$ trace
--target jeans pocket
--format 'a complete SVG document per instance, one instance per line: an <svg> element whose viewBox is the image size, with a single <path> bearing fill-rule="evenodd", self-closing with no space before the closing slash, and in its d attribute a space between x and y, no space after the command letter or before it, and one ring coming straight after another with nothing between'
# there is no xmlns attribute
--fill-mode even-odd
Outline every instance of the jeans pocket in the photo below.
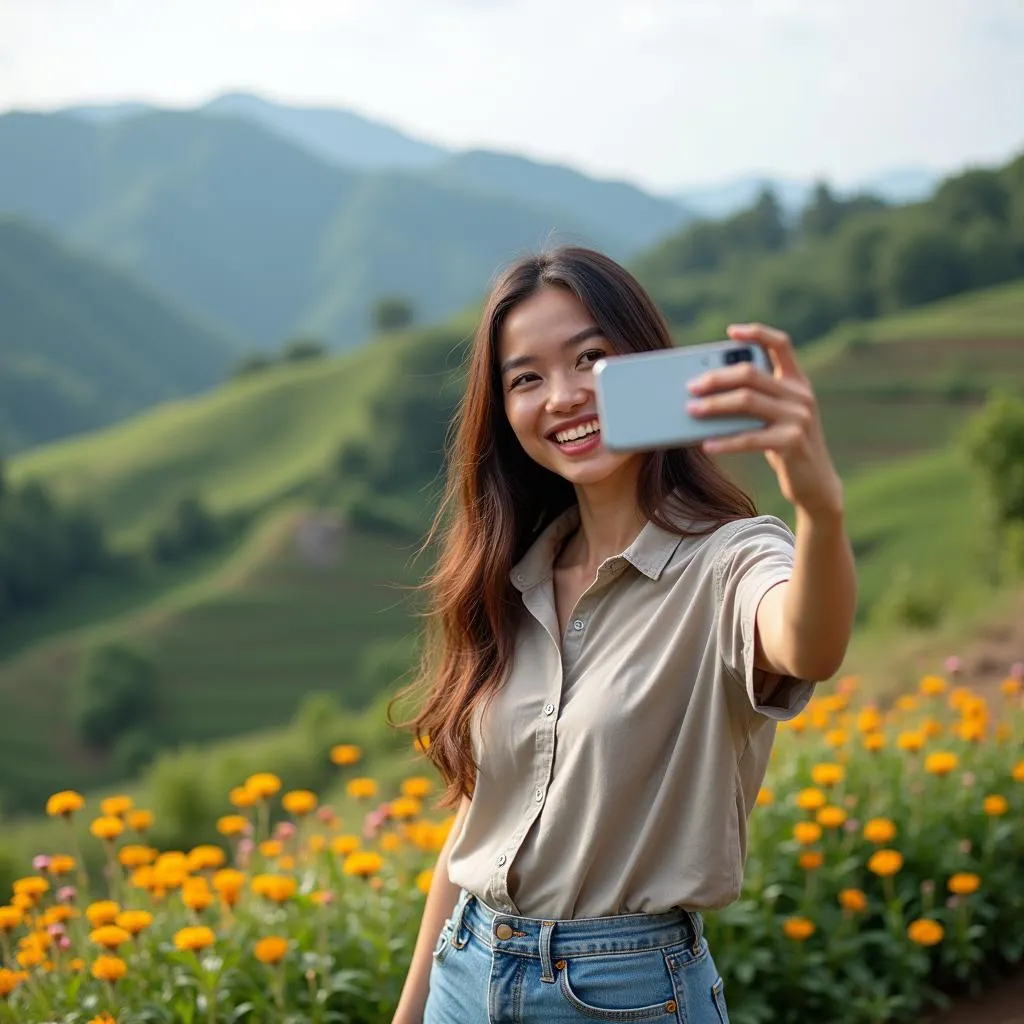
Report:
<svg viewBox="0 0 1024 1024"><path fill-rule="evenodd" d="M661 951L611 956L592 956L557 962L559 991L568 1004L582 1017L613 1022L654 1021L678 1021L675 991Z"/></svg>
<svg viewBox="0 0 1024 1024"><path fill-rule="evenodd" d="M720 976L712 987L712 999L719 1018L720 1024L729 1024L729 1020L726 1005L723 980Z"/></svg>
<svg viewBox="0 0 1024 1024"><path fill-rule="evenodd" d="M433 960L438 964L442 964L451 947L450 934L450 920L446 921L441 930L432 954Z"/></svg>

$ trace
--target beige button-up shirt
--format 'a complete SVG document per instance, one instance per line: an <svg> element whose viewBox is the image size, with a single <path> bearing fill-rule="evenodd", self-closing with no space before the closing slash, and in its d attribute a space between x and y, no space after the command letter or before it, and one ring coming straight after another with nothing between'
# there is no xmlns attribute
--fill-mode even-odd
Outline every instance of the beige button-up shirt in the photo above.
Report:
<svg viewBox="0 0 1024 1024"><path fill-rule="evenodd" d="M703 536L680 536L648 523L624 553L605 561L572 613L564 636L559 635L553 585L553 562L564 538L579 524L575 505L542 533L512 573L524 606L510 675L473 725L473 748L478 767L476 787L464 825L449 854L449 877L494 909L529 917L561 919L662 911L677 906L696 911L728 904L739 896L746 850L747 821L767 767L777 721L796 715L808 702L813 684L787 677L766 679L754 666L756 608L766 591L791 576L795 539L783 521L767 516L728 523ZM757 692L771 692L769 703L759 703Z"/></svg>

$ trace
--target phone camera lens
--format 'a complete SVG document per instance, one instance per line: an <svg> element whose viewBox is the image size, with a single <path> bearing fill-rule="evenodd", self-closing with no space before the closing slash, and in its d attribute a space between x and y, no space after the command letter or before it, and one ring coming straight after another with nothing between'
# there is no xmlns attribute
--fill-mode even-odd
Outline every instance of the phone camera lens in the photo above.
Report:
<svg viewBox="0 0 1024 1024"><path fill-rule="evenodd" d="M742 362L752 362L753 357L752 352L749 348L740 348L726 351L724 360L726 365L731 365Z"/></svg>

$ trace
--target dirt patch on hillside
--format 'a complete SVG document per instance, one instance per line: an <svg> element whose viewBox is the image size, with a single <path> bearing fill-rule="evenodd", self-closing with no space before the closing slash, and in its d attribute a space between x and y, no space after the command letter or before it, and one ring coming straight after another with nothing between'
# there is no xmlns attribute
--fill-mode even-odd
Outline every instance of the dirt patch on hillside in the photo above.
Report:
<svg viewBox="0 0 1024 1024"><path fill-rule="evenodd" d="M978 998L964 997L957 1000L948 1010L926 1018L920 1024L1024 1024L1024 970L1018 969L1014 975L995 984Z"/></svg>

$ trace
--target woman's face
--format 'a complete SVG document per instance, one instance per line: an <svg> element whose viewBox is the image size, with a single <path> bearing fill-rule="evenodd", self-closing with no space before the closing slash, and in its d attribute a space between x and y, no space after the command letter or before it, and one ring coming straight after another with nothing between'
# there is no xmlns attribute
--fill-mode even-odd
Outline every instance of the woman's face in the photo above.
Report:
<svg viewBox="0 0 1024 1024"><path fill-rule="evenodd" d="M607 451L601 444L592 369L599 358L614 355L610 342L603 337L593 317L573 294L559 287L544 287L518 304L506 317L499 341L498 359L505 412L512 429L524 450L533 460L579 487L617 482L634 488L641 456Z"/></svg>

